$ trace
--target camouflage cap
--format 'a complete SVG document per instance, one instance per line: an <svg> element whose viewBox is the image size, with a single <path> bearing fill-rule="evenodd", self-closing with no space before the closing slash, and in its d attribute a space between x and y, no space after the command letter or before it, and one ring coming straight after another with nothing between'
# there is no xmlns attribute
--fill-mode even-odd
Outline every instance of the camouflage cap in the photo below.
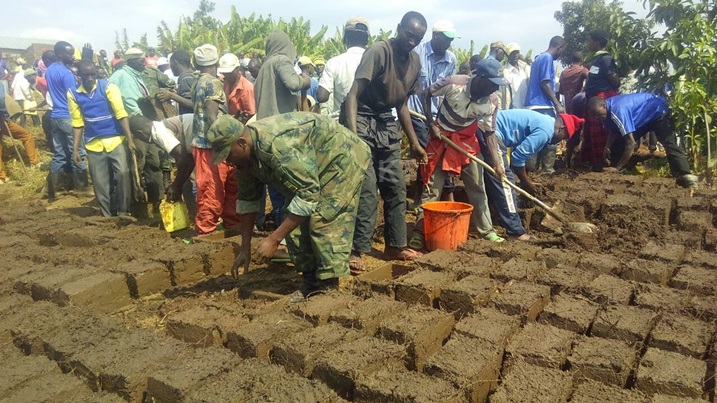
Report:
<svg viewBox="0 0 717 403"><path fill-rule="evenodd" d="M244 129L244 125L236 119L228 115L220 115L217 119L210 127L206 135L207 141L211 143L213 151L213 163L218 164L225 161L229 154L232 145L242 134Z"/></svg>

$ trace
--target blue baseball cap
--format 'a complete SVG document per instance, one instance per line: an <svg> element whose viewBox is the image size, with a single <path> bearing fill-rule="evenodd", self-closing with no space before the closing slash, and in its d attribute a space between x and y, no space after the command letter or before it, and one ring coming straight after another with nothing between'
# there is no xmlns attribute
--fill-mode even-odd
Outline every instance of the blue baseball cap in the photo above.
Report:
<svg viewBox="0 0 717 403"><path fill-rule="evenodd" d="M508 84L504 78L502 74L502 67L500 63L496 60L492 58L487 58L481 60L475 64L475 68L473 72L476 77L487 77L491 81L499 86L503 86Z"/></svg>

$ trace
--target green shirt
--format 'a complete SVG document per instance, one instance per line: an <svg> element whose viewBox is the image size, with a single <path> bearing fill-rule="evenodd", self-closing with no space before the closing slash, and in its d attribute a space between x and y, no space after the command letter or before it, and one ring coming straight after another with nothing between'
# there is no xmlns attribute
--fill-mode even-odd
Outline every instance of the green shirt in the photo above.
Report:
<svg viewBox="0 0 717 403"><path fill-rule="evenodd" d="M237 170L239 189L237 210L240 214L258 212L264 183L273 186L289 199L287 211L300 216L309 216L316 212L329 221L356 196L370 161L370 151L367 145L355 134L328 117L306 112L291 112L262 119L249 125L253 142L251 167L246 171Z"/></svg>
<svg viewBox="0 0 717 403"><path fill-rule="evenodd" d="M218 78L205 74L201 74L193 87L191 94L191 99L194 106L193 137L192 146L197 148L208 149L213 148L206 138L206 134L211 124L208 117L204 114L206 102L214 101L219 103L219 115L227 113L226 98L223 88L223 84Z"/></svg>
<svg viewBox="0 0 717 403"><path fill-rule="evenodd" d="M116 70L110 77L108 81L116 85L120 90L125 109L130 116L141 115L142 112L138 104L138 99L149 96L149 91L142 78L142 73L126 65L120 69Z"/></svg>

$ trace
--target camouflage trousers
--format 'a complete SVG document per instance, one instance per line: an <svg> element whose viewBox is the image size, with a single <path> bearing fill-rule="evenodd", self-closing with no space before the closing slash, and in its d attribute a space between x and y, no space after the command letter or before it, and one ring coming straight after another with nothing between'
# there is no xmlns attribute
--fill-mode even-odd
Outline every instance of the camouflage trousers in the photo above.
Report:
<svg viewBox="0 0 717 403"><path fill-rule="evenodd" d="M346 189L347 192L353 192L354 196L332 219L328 220L316 211L299 227L292 232L286 239L291 258L298 272L304 273L315 272L316 279L321 280L339 277L348 276L350 272L349 267L349 259L353 240L355 220L358 208L359 194L361 187L354 189Z"/></svg>

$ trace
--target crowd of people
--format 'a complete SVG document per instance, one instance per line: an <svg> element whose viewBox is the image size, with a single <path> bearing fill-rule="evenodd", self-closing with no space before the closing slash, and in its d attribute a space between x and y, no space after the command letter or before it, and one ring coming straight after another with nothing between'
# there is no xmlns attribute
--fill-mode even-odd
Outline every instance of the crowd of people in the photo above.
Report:
<svg viewBox="0 0 717 403"><path fill-rule="evenodd" d="M395 37L369 44L369 21L352 16L344 25L345 52L325 60L298 54L286 33L276 30L267 37L264 58L220 52L210 43L188 52L180 49L161 57L154 48L116 51L110 61L104 49L96 54L88 43L80 50L61 40L32 68L20 60L10 86L1 87L20 103L20 114L11 114L3 103L0 107L3 133L23 141L31 164L40 164L31 134L10 116L29 116L39 124L35 111L47 107L42 124L53 154L47 178L47 194L51 201L64 192L90 193L88 171L102 216L130 215L132 205L184 200L192 208L195 232L200 235L233 228L242 235L242 245L231 272L235 276L253 261L290 258L305 281L292 299L299 301L316 292L338 286L338 277L365 272L364 254L371 251L381 196L383 204L385 260L411 260L420 256L425 245L421 203L453 197L454 179L460 176L472 207L471 231L491 242L536 240L524 227L518 212L517 195L505 181L517 182L531 194L538 191L534 172L554 173L557 145L566 143L565 164L586 163L596 171L616 172L625 167L642 137L651 132L664 147L678 186L693 187L698 184L676 139L668 105L662 97L647 93L621 94L615 61L606 49L608 33L592 31L586 47L591 56L571 55L571 65L556 76L556 62L566 50L561 36L551 37L547 49L527 64L517 43L492 42L487 58L476 55L459 66L450 45L460 35L451 21L436 21L427 39L428 23L422 14L410 11L399 22ZM402 161L405 139L419 166L418 218L412 234L406 233L407 185ZM251 240L255 227L273 230L251 255ZM498 217L507 237L497 234L491 216ZM484 160L495 172L491 174L468 155ZM12 74L6 63L0 65L0 79ZM266 214L267 195L272 213ZM0 164L0 182L6 178Z"/></svg>

